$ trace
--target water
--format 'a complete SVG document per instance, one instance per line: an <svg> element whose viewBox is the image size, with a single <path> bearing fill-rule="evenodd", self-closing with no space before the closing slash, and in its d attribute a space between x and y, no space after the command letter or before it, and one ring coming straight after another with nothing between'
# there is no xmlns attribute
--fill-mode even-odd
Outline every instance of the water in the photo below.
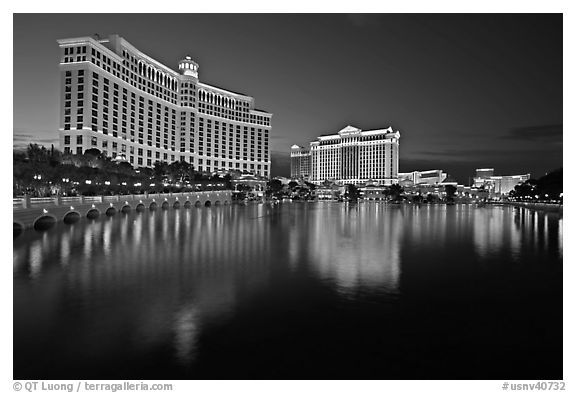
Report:
<svg viewBox="0 0 576 393"><path fill-rule="evenodd" d="M134 213L57 227L42 233L28 231L14 241L14 379L527 379L562 379L562 216L509 207L435 206L390 206L381 204L291 203L278 205L253 205Z"/></svg>

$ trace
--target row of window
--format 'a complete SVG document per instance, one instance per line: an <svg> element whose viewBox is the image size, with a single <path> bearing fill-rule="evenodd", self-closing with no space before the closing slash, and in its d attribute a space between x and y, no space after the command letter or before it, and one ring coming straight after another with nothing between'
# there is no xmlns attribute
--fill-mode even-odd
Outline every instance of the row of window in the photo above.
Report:
<svg viewBox="0 0 576 393"><path fill-rule="evenodd" d="M96 72L86 79L86 70L73 71L69 70L64 73L65 79L64 129L69 131L73 127L79 131L86 126L94 131L98 131L136 143L182 152L195 152L195 114L190 112L181 112L181 127L184 123L184 132L176 136L176 110L167 106L129 91ZM226 142L226 131L230 131L229 144L236 142L236 149L227 151L229 156L239 159L241 144L241 126L215 120L200 118L201 124L199 135L199 153L219 157L218 144ZM262 144L265 149L264 160L268 160L268 130L257 129L257 139L255 139L255 127L250 127L250 143L252 148L248 156L248 127L244 126L243 143L242 147L244 151L243 159L262 160ZM85 95L84 90L85 80L92 81L92 95ZM90 108L84 109L84 103L91 98ZM208 133L206 140L202 137L205 126ZM222 151L222 158L226 157L225 147ZM218 139L221 128L222 140ZM254 147L258 148L258 155L254 151ZM186 114L190 113L188 123ZM180 142L177 146L177 137ZM212 152L211 146L215 146Z"/></svg>
<svg viewBox="0 0 576 393"><path fill-rule="evenodd" d="M232 169L241 169L256 171L265 176L267 176L269 171L269 164L262 164L231 162L221 161L206 159L204 164L203 159L198 159L198 170L203 171L205 170L210 171ZM170 161L174 161L176 157L165 153L155 152L155 159L151 158L146 158L146 161L144 159L139 148L139 156L134 156L132 150L127 156L125 148L122 152L112 151L111 154L112 158L121 157L128 160L131 164L137 163L138 166L143 166L144 162L146 162L146 166L151 167L155 161L163 160L167 162L170 156ZM83 146L77 146L74 151L70 146L64 146L64 153L71 154L73 151L79 155L83 154ZM110 153L106 150L103 150L103 154L107 155ZM181 162L185 160L185 157L180 157ZM152 157L151 154L147 154L147 157Z"/></svg>
<svg viewBox="0 0 576 393"><path fill-rule="evenodd" d="M100 61L100 51L91 50L98 56L91 56L90 61L101 68L137 88L173 104L179 104L183 107L196 107L196 99L192 90L186 90L186 95L178 95L169 91L169 89L165 88L158 82L146 81L141 77L137 77L136 74L132 74L132 80L121 74L120 66L116 62L112 62L109 57L102 55L102 64ZM243 112L231 110L225 110L217 106L207 105L201 104L198 109L203 113L214 116L228 118L232 120L248 122L259 125L270 126L270 118L263 116L251 114L248 113L248 108L241 108ZM64 57L64 63L74 62L74 57ZM79 56L76 61L86 61L86 56ZM177 97L180 97L180 102L177 101ZM109 68L111 63L112 69Z"/></svg>
<svg viewBox="0 0 576 393"><path fill-rule="evenodd" d="M166 71L161 71L125 50L122 51L124 59L121 63L95 48L91 46L90 61L99 67L139 89L177 105L178 80ZM233 117L237 120L247 121L261 125L270 126L270 117L253 114L240 116L240 112L234 113L227 113L224 108L238 108L245 112L249 111L249 103L244 101L238 101L234 98L201 89L198 99L210 104L214 103L215 107L201 108L207 113L213 115L220 115L228 117ZM64 47L65 62L72 62L75 58L67 56L75 54L82 56L75 61L86 61L87 45L72 47ZM181 87L186 87L185 91L186 97L182 97L181 106L194 106L196 86L192 83L186 82Z"/></svg>

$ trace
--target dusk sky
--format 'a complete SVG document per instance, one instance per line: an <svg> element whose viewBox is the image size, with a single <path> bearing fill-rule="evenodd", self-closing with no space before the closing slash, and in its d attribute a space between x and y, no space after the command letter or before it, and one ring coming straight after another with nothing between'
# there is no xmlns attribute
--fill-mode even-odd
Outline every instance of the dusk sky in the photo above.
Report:
<svg viewBox="0 0 576 393"><path fill-rule="evenodd" d="M496 174L531 173L534 178L562 166L563 83L562 14L368 14L108 14L15 14L14 22L14 146L34 142L58 147L59 99L59 52L56 39L82 36L119 34L141 51L175 70L182 56L189 55L198 62L201 81L255 97L256 107L273 113L271 139L272 175L289 175L288 155L292 144L306 145L321 134L335 133L349 124L365 130L391 126L400 132L400 171L443 169L462 183L467 183L475 168L494 167Z"/></svg>

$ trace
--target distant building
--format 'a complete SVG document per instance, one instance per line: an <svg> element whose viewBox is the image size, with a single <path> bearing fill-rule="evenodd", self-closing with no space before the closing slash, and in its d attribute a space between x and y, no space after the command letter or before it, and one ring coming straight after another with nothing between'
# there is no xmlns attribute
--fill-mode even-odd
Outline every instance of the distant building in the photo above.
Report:
<svg viewBox="0 0 576 393"><path fill-rule="evenodd" d="M486 169L478 169L477 168L473 186L477 188L483 188L489 192L491 197L506 195L513 190L515 186L524 182L530 179L530 174L516 175L510 175L494 176L494 168L488 168Z"/></svg>
<svg viewBox="0 0 576 393"><path fill-rule="evenodd" d="M369 201L372 200L378 201L381 200L386 200L387 196L387 187L378 184L378 183L369 181L364 184L359 184L358 188L360 195L360 199Z"/></svg>
<svg viewBox="0 0 576 393"><path fill-rule="evenodd" d="M199 64L187 56L179 61L177 70L168 67L136 48L120 36L112 35L105 39L89 37L58 39L60 50L61 95L59 132L61 149L66 153L79 154L95 147L105 155L119 161L127 161L135 167L152 167L156 161L187 161L200 171L237 170L270 177L269 138L272 114L256 109L253 97L199 81Z"/></svg>
<svg viewBox="0 0 576 393"><path fill-rule="evenodd" d="M310 142L310 167L309 178L312 183L320 184L327 180L332 181L339 185L346 184L360 184L370 180L382 185L390 185L398 182L398 161L400 133L390 128L364 131L352 126L347 126L336 134L319 136L316 141Z"/></svg>
<svg viewBox="0 0 576 393"><path fill-rule="evenodd" d="M296 145L291 146L291 178L296 179L302 179L306 180L309 179L310 171L310 149Z"/></svg>
<svg viewBox="0 0 576 393"><path fill-rule="evenodd" d="M398 181L400 185L404 186L408 186L426 184L433 185L442 183L447 178L447 174L440 170L430 170L426 171L416 171L404 173L398 173Z"/></svg>
<svg viewBox="0 0 576 393"><path fill-rule="evenodd" d="M244 188L248 188L248 187L254 191L263 192L266 188L267 181L262 177L246 174L244 174L232 180L231 181L232 189L235 191L240 191Z"/></svg>
<svg viewBox="0 0 576 393"><path fill-rule="evenodd" d="M332 183L333 184L323 184L317 187L315 191L316 198L319 200L338 200L345 192L345 187L343 186Z"/></svg>
<svg viewBox="0 0 576 393"><path fill-rule="evenodd" d="M483 168L481 169L476 169L476 174L475 179L488 179L493 176L494 176L494 169L492 168Z"/></svg>

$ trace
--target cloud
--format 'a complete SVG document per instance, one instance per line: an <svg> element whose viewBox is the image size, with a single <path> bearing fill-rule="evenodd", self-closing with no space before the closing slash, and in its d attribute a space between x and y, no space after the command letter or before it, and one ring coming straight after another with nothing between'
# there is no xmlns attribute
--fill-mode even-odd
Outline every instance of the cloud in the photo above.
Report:
<svg viewBox="0 0 576 393"><path fill-rule="evenodd" d="M562 139L563 133L563 124L554 124L552 125L542 125L513 128L509 130L507 135L502 136L501 139L535 141L550 141L555 142Z"/></svg>
<svg viewBox="0 0 576 393"><path fill-rule="evenodd" d="M31 143L35 143L41 145L46 145L48 146L52 144L57 145L59 140L58 137L44 137L34 134L23 132L18 132L15 128L13 136L13 145L16 149L16 147L22 147L26 146Z"/></svg>
<svg viewBox="0 0 576 393"><path fill-rule="evenodd" d="M457 160L466 161L483 161L487 159L499 159L497 158L516 159L522 157L535 157L544 154L555 153L553 154L562 155L562 149L558 149L554 146L548 145L538 144L538 148L534 148L534 145L524 148L517 146L509 147L501 145L497 148L457 149L432 150L420 151L409 154L410 158L419 159L423 159L433 158L434 160L447 161Z"/></svg>

